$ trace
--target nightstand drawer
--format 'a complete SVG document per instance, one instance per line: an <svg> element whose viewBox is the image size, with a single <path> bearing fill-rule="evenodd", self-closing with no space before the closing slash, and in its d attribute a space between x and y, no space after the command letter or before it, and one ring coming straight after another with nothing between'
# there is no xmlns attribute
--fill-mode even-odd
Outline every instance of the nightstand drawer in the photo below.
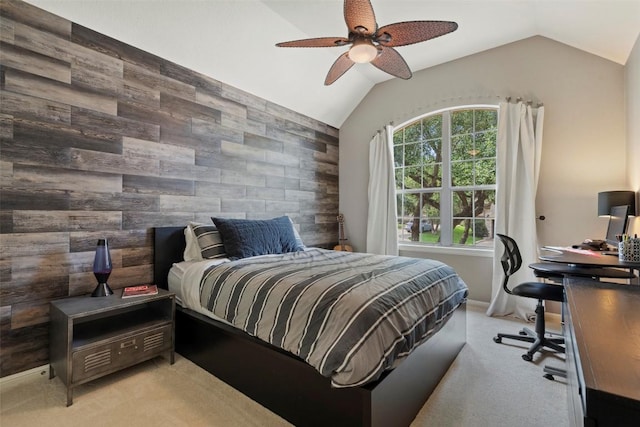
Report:
<svg viewBox="0 0 640 427"><path fill-rule="evenodd" d="M172 323L143 332L124 337L120 337L111 342L86 348L73 352L72 359L73 372L72 379L74 383L123 368L156 356L172 348Z"/></svg>

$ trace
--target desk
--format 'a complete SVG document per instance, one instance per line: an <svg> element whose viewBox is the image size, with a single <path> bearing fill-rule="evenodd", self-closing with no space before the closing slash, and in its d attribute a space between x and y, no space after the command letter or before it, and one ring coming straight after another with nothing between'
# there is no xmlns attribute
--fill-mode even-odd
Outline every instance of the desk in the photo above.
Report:
<svg viewBox="0 0 640 427"><path fill-rule="evenodd" d="M567 278L564 282L565 294L564 311L565 315L564 332L566 349L569 414L570 426L637 426L640 419L640 309L640 287L619 285L588 280Z"/></svg>
<svg viewBox="0 0 640 427"><path fill-rule="evenodd" d="M626 269L634 273L634 270L640 270L640 263L636 262L630 262L620 261L617 255L609 255L598 252L590 252L586 253L569 250L558 252L558 249L541 249L548 252L548 254L543 254L539 256L540 260L550 262L562 263L570 266L574 265L584 267L609 267ZM640 285L640 277L634 280Z"/></svg>

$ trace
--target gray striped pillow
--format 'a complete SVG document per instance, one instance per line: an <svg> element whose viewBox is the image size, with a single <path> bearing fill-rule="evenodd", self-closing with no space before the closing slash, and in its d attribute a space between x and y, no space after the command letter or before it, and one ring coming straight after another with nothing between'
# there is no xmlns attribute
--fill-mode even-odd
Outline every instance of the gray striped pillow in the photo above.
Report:
<svg viewBox="0 0 640 427"><path fill-rule="evenodd" d="M194 224L192 222L191 226L202 255L202 259L210 259L225 258L227 257L220 233L214 225Z"/></svg>

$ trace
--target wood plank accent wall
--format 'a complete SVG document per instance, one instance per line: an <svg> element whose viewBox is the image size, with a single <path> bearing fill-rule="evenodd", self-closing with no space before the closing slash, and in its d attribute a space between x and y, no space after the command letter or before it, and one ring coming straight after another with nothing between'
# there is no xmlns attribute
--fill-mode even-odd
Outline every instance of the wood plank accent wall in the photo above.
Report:
<svg viewBox="0 0 640 427"><path fill-rule="evenodd" d="M287 214L292 217L305 243L313 245L329 244L337 239L338 185L338 130L322 123L51 14L18 0L1 0L0 5L0 299L0 377L48 363L48 313L50 300L91 292L96 283L91 271L96 241L103 236L109 239L114 267L109 283L115 289L152 280L151 226L183 225L190 221L211 223L210 216L263 219Z"/></svg>

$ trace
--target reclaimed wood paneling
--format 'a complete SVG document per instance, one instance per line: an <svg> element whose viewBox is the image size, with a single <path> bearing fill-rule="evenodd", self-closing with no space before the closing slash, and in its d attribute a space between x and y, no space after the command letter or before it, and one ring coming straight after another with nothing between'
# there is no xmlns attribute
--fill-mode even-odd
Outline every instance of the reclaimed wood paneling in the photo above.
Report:
<svg viewBox="0 0 640 427"><path fill-rule="evenodd" d="M40 98L32 97L12 92L0 91L0 104L2 104L2 110L16 117L21 117L27 119L32 119L37 122L62 122L68 124L70 123L71 109L67 104L60 103Z"/></svg>
<svg viewBox="0 0 640 427"><path fill-rule="evenodd" d="M211 223L211 216L262 219L289 214L307 245L331 245L337 238L338 184L338 130L308 117L54 15L19 0L1 0L0 11L0 217L0 377L48 363L48 304L50 300L89 293L95 286L92 265L97 239L108 238L114 269L108 281L113 289L152 281L152 227L183 225L190 221Z"/></svg>
<svg viewBox="0 0 640 427"><path fill-rule="evenodd" d="M1 21L7 19L11 19L18 22L26 23L30 26L37 29L41 29L51 34L63 37L69 37L71 30L71 22L55 15L44 13L40 9L29 4L18 0L3 0L0 4L0 13L3 19Z"/></svg>
<svg viewBox="0 0 640 427"><path fill-rule="evenodd" d="M69 63L45 56L7 43L0 43L0 62L9 67L32 74L59 81L59 82L71 84L71 68Z"/></svg>

